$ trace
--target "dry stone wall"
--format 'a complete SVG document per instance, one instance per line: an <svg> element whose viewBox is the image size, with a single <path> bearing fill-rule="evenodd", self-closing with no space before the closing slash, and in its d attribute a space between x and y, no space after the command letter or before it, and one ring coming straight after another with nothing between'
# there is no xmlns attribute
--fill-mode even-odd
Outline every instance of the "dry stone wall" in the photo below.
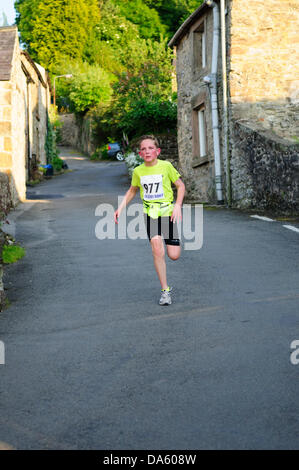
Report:
<svg viewBox="0 0 299 470"><path fill-rule="evenodd" d="M10 190L9 177L6 173L0 171L0 222L4 216L9 210L11 207L11 202L12 204Z"/></svg>
<svg viewBox="0 0 299 470"><path fill-rule="evenodd" d="M60 141L60 145L64 146L68 146L72 147L77 148L87 155L91 155L96 151L96 146L93 142L92 130L91 117L87 116L82 119L76 118L75 114L60 114L59 118L62 124L60 131L61 140Z"/></svg>
<svg viewBox="0 0 299 470"><path fill-rule="evenodd" d="M240 123L235 123L233 131L233 139L231 164L233 196L235 206L241 208L254 208L271 210L276 213L287 213L298 214L299 210L299 145L278 137L270 131L261 131Z"/></svg>

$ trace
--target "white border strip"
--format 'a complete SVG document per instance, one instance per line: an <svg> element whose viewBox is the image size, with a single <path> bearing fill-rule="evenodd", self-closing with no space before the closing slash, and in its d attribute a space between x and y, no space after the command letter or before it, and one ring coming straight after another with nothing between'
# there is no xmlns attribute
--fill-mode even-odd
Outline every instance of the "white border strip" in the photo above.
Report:
<svg viewBox="0 0 299 470"><path fill-rule="evenodd" d="M276 221L272 219L267 217L256 215L252 215L249 217L255 218L266 221L272 222Z"/></svg>
<svg viewBox="0 0 299 470"><path fill-rule="evenodd" d="M291 230L296 232L299 233L299 229L293 226L289 225L283 225L283 227L284 227Z"/></svg>

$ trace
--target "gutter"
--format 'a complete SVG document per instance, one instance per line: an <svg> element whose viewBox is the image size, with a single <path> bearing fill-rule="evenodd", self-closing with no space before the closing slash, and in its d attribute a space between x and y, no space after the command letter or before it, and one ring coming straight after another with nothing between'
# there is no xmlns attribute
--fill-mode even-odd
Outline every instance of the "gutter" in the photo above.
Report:
<svg viewBox="0 0 299 470"><path fill-rule="evenodd" d="M214 148L215 174L216 195L218 204L223 204L224 202L223 198L221 166L220 147L219 122L218 115L217 77L218 56L220 33L220 17L218 4L211 0L206 0L205 4L213 9L213 35L212 60L211 73L203 79L209 88L210 92L212 115L213 142Z"/></svg>
<svg viewBox="0 0 299 470"><path fill-rule="evenodd" d="M221 29L222 63L222 81L223 103L223 131L224 137L223 158L226 165L226 193L227 203L230 208L232 204L231 182L230 161L229 149L228 130L228 117L227 94L227 79L226 56L226 33L225 10L225 0L220 0Z"/></svg>

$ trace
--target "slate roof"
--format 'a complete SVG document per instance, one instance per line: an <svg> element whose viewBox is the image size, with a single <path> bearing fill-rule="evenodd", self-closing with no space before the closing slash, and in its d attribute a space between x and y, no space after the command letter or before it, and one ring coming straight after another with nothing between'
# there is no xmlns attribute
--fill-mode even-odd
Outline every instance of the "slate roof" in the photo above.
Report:
<svg viewBox="0 0 299 470"><path fill-rule="evenodd" d="M0 27L0 81L5 81L3 80L9 81L10 79L13 59L13 55L15 44L17 37L17 26L11 26L9 27Z"/></svg>
<svg viewBox="0 0 299 470"><path fill-rule="evenodd" d="M177 46L180 41L184 35L185 35L189 32L190 28L197 19L210 8L205 1L185 20L185 21L180 27L170 41L169 40L168 46L170 47Z"/></svg>

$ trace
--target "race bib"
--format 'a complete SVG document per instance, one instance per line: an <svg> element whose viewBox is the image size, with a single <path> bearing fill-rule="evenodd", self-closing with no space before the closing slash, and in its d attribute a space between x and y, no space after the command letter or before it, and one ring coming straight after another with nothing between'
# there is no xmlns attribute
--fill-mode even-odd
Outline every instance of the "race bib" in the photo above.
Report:
<svg viewBox="0 0 299 470"><path fill-rule="evenodd" d="M155 175L151 175L141 176L141 184L143 188L143 199L149 201L157 199L162 199L164 198L164 194L162 180L162 175L157 174Z"/></svg>

